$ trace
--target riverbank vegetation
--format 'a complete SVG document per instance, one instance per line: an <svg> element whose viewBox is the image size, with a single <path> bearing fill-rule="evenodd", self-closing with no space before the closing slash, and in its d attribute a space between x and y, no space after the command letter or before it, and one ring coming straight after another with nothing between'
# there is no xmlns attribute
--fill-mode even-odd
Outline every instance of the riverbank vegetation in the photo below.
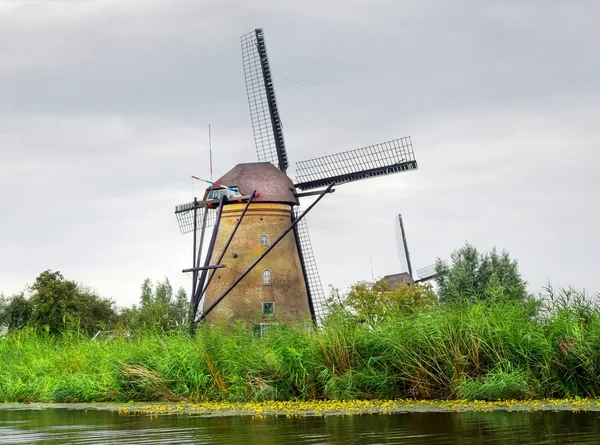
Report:
<svg viewBox="0 0 600 445"><path fill-rule="evenodd" d="M91 330L76 328L82 324L73 323L70 328L56 330L27 323L12 328L0 341L0 400L7 402L188 401L222 401L226 402L397 399L489 400L599 397L600 393L600 311L594 300L573 289L554 290L549 286L536 299L526 293L514 261L504 254L480 254L468 245L454 254L451 264L437 266L442 271L438 293L426 286L390 288L384 283L356 283L345 296L333 290L329 316L318 329L307 325L271 327L264 335L252 335L252 327L240 323L233 326L199 326L194 338L185 324L174 319L185 315L185 307L173 311L177 298L157 298L157 288L147 287L135 317L116 314L121 320L109 334L92 339ZM148 310L162 300L164 311ZM147 312L143 318L140 314L144 306Z"/></svg>

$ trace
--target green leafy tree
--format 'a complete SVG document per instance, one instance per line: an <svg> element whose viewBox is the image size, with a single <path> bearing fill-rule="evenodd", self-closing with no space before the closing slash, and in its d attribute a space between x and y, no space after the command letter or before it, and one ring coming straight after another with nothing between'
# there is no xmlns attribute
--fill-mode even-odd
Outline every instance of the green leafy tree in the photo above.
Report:
<svg viewBox="0 0 600 445"><path fill-rule="evenodd" d="M331 301L334 302L338 301L360 319L366 321L369 325L374 325L378 322L396 314L402 313L407 314L426 310L434 306L437 300L435 293L429 285L402 285L392 288L389 283L383 280L374 282L363 281L352 285L346 295L342 298L337 290L333 290L334 295Z"/></svg>
<svg viewBox="0 0 600 445"><path fill-rule="evenodd" d="M100 330L111 328L117 317L113 301L101 298L88 288L79 285L73 281L66 280L60 272L47 270L39 274L31 288L32 294L30 301L32 308L29 324L39 330L46 330L50 333L55 334L74 329L92 334Z"/></svg>
<svg viewBox="0 0 600 445"><path fill-rule="evenodd" d="M137 330L151 331L152 330L164 332L173 330L181 326L187 322L187 317L189 305L187 295L184 289L180 288L175 295L172 286L167 278L163 281L158 281L155 286L150 279L146 278L141 286L140 302L138 306L134 306L123 311L125 322L130 328Z"/></svg>
<svg viewBox="0 0 600 445"><path fill-rule="evenodd" d="M78 285L78 308L77 313L78 323L83 330L89 334L92 335L101 330L110 330L115 327L119 319L117 310L114 301L107 298L101 298L91 289L85 286Z"/></svg>
<svg viewBox="0 0 600 445"><path fill-rule="evenodd" d="M8 305L9 301L9 299L4 295L5 294L0 292L0 333L2 333L6 328L6 309Z"/></svg>
<svg viewBox="0 0 600 445"><path fill-rule="evenodd" d="M183 287L180 287L177 292L175 296L175 301L172 310L173 317L176 323L180 326L186 324L189 318L190 310L190 303L188 298L187 293Z"/></svg>
<svg viewBox="0 0 600 445"><path fill-rule="evenodd" d="M22 292L7 298L0 294L0 325L9 331L21 329L27 325L30 319L33 308L31 303Z"/></svg>
<svg viewBox="0 0 600 445"><path fill-rule="evenodd" d="M522 278L518 269L518 262L511 258L508 252L504 250L499 254L495 247L491 252L481 253L468 243L451 254L451 264L438 259L436 263L436 282L438 286L438 294L441 302L447 302L456 303L482 301L491 302L500 300L524 302L532 299L526 290L527 283Z"/></svg>
<svg viewBox="0 0 600 445"><path fill-rule="evenodd" d="M33 293L31 300L33 307L30 321L31 325L41 330L48 329L50 333L59 333L72 326L77 314L78 299L76 283L64 279L60 271L53 272L49 270L43 272L36 278L35 283L30 287Z"/></svg>

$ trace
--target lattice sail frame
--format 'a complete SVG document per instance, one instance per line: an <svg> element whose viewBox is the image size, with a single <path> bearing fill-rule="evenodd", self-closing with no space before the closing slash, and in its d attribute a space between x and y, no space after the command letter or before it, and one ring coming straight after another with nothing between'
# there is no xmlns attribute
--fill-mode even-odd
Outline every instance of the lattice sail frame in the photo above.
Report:
<svg viewBox="0 0 600 445"><path fill-rule="evenodd" d="M268 60L263 30L257 29L241 37L243 67L248 100L255 143L259 162L271 162L281 170L285 172L288 167L288 162L283 135L282 125L278 110L270 67Z"/></svg>
<svg viewBox="0 0 600 445"><path fill-rule="evenodd" d="M267 54L263 30L257 29L241 37L242 57L247 94L258 160L260 162L270 162L285 172L288 167L288 162L281 120L279 114L270 67ZM314 314L318 321L326 315L325 298L313 251L305 217L295 227L294 232L297 239L309 293L313 307ZM294 214L297 218L301 213L298 208L294 208Z"/></svg>
<svg viewBox="0 0 600 445"><path fill-rule="evenodd" d="M327 316L326 299L323 289L310 238L306 217L305 216L302 220L298 221L294 231L300 250L301 259L303 266L310 299L311 299L315 319L319 323ZM297 219L302 213L299 207L294 207L294 218Z"/></svg>
<svg viewBox="0 0 600 445"><path fill-rule="evenodd" d="M302 190L317 188L333 183L337 185L367 178L392 174L417 169L418 167L414 154L410 137L402 138L349 151L317 158L296 163L296 187Z"/></svg>
<svg viewBox="0 0 600 445"><path fill-rule="evenodd" d="M412 276L412 267L408 248L406 235L401 214L396 216L395 225L395 229L399 258L401 266L401 272L406 272Z"/></svg>
<svg viewBox="0 0 600 445"><path fill-rule="evenodd" d="M431 264L431 265L421 268L416 271L416 274L418 278L418 281L425 282L423 281L428 281L435 278L437 276L436 265L437 264Z"/></svg>
<svg viewBox="0 0 600 445"><path fill-rule="evenodd" d="M176 206L175 211L176 218L178 222L181 233L182 234L192 233L194 229L194 209L195 205L194 201L189 203L181 204ZM206 228L213 227L216 220L216 209L202 206L196 206L197 219L196 222L198 231L202 230L202 224L204 216L204 212L208 211L206 222Z"/></svg>

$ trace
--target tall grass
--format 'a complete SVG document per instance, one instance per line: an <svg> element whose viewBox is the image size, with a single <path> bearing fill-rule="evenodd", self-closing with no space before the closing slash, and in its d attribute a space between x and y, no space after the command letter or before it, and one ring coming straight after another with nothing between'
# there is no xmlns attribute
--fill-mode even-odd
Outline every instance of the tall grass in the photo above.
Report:
<svg viewBox="0 0 600 445"><path fill-rule="evenodd" d="M75 333L59 337L22 330L0 339L0 401L11 402L44 401L63 402L178 400L212 400L243 401L378 398L452 399L457 398L494 400L512 398L518 399L552 397L600 397L600 313L595 305L578 293L568 290L556 294L549 288L547 304L541 315L533 316L516 304L500 303L492 305L440 306L425 312L396 315L372 328L344 314L334 314L322 329L310 329L305 326L274 329L263 337L254 336L251 329L242 325L227 328L201 327L193 339L184 333L165 335L148 333L91 340Z"/></svg>

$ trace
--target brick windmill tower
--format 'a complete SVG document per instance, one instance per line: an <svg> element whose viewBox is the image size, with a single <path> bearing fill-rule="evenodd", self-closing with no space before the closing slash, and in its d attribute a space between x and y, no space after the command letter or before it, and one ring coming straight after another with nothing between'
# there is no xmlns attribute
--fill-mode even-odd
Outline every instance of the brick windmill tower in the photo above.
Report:
<svg viewBox="0 0 600 445"><path fill-rule="evenodd" d="M261 327L273 321L288 323L311 318L316 322L325 315L325 300L304 217L326 195L334 191L334 186L363 179L418 169L410 138L406 137L362 148L296 163L296 181L287 176L288 160L262 28L241 37L244 72L256 148L259 162L238 164L208 187L202 199L176 206L175 212L182 233L194 232L193 267L183 271L193 273L191 304L194 320L245 319ZM206 231L211 226L212 232L203 262L201 257ZM317 198L302 212L299 199L308 195Z"/></svg>

